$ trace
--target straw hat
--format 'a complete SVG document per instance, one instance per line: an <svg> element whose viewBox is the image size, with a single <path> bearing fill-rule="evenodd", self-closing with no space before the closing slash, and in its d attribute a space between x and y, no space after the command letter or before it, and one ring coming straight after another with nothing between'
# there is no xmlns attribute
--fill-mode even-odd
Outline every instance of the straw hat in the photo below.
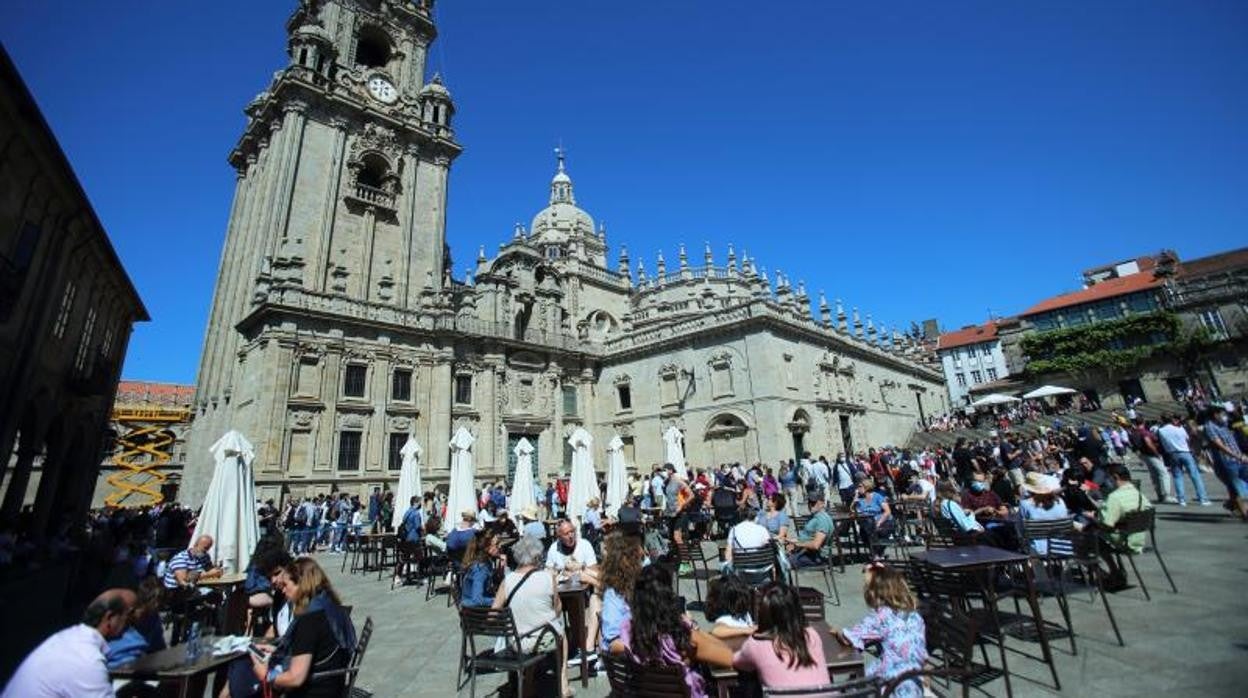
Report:
<svg viewBox="0 0 1248 698"><path fill-rule="evenodd" d="M476 512L472 510L464 510L461 514L461 518L466 521L471 521L475 522L477 518Z"/></svg>
<svg viewBox="0 0 1248 698"><path fill-rule="evenodd" d="M530 521L537 521L539 517L536 507L529 506L518 512L518 517Z"/></svg>
<svg viewBox="0 0 1248 698"><path fill-rule="evenodd" d="M1059 491L1061 488L1060 481L1055 477L1037 472L1030 472L1026 475L1023 488L1034 494L1050 494Z"/></svg>

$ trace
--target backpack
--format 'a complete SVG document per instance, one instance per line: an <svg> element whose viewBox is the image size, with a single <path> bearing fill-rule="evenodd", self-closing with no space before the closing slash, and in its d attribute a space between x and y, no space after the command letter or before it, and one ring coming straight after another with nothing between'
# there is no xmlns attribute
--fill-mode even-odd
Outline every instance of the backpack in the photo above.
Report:
<svg viewBox="0 0 1248 698"><path fill-rule="evenodd" d="M306 526L307 522L307 516L303 505L300 505L295 508L293 519L295 525L301 527Z"/></svg>

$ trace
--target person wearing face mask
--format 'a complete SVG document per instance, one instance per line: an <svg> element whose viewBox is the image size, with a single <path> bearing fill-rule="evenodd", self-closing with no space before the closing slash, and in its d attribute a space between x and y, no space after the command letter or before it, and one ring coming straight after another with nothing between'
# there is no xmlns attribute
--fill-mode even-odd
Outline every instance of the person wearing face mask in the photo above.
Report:
<svg viewBox="0 0 1248 698"><path fill-rule="evenodd" d="M1234 434L1229 427L1229 418L1224 405L1211 406L1204 428L1205 435L1212 451L1216 473L1228 489L1228 508L1238 513L1242 520L1248 521L1248 459L1240 449Z"/></svg>
<svg viewBox="0 0 1248 698"><path fill-rule="evenodd" d="M963 508L969 511L976 519L981 521L993 518L1005 518L1008 514L1008 510L997 494L991 491L985 475L981 472L976 472L968 488L962 492L961 501Z"/></svg>

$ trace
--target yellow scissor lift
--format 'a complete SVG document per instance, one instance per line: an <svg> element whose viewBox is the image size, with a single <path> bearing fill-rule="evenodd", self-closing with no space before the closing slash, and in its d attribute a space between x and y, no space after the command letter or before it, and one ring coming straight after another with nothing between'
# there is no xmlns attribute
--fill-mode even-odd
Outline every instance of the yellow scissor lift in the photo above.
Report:
<svg viewBox="0 0 1248 698"><path fill-rule="evenodd" d="M171 430L172 426L190 422L191 413L188 409L153 407L116 407L111 415L121 433L116 440L121 450L110 461L120 469L105 479L113 489L104 499L108 506L147 506L161 503L164 499L160 486L170 477L161 469L171 461L170 449L176 440Z"/></svg>

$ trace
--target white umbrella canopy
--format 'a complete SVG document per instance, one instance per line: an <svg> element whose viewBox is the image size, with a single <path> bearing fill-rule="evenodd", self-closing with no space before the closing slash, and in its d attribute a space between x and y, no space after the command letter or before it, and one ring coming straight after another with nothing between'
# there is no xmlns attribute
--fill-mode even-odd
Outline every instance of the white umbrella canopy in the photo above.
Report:
<svg viewBox="0 0 1248 698"><path fill-rule="evenodd" d="M228 572L241 572L245 570L259 538L259 524L256 506L255 487L251 466L255 453L252 444L238 431L230 430L209 448L216 462L213 475L192 539L193 541L206 534L215 539L211 557L220 561Z"/></svg>
<svg viewBox="0 0 1248 698"><path fill-rule="evenodd" d="M1046 385L1024 394L1023 398L1028 399L1039 398L1060 395L1074 394L1079 391L1073 389L1059 386Z"/></svg>
<svg viewBox="0 0 1248 698"><path fill-rule="evenodd" d="M442 522L443 531L450 530L452 523L458 522L463 511L477 511L477 497L474 485L475 472L471 447L475 443L475 439L467 428L460 426L449 444L452 454L450 479L447 506L447 513Z"/></svg>
<svg viewBox="0 0 1248 698"><path fill-rule="evenodd" d="M972 407L988 406L992 405L1005 404L1019 401L1019 398L999 393L994 393L985 396L971 403Z"/></svg>
<svg viewBox="0 0 1248 698"><path fill-rule="evenodd" d="M667 429L663 436L663 440L665 444L665 461L672 464L676 468L676 472L683 477L686 470L686 464L683 447L683 434L674 424Z"/></svg>
<svg viewBox="0 0 1248 698"><path fill-rule="evenodd" d="M513 450L517 458L509 507L514 512L523 511L527 508L536 508L537 504L534 481L532 455L535 449L528 439L521 437Z"/></svg>
<svg viewBox="0 0 1248 698"><path fill-rule="evenodd" d="M411 497L419 497L423 495L423 489L420 470L420 459L424 450L410 434L408 439L400 451L402 462L392 521L392 526L397 530L407 511Z"/></svg>
<svg viewBox="0 0 1248 698"><path fill-rule="evenodd" d="M568 438L568 444L573 447L572 460L572 469L568 493L567 514L569 518L574 518L579 522L586 510L586 503L598 495L598 487L592 461L591 448L594 439L584 427L578 427Z"/></svg>
<svg viewBox="0 0 1248 698"><path fill-rule="evenodd" d="M608 471L607 478L606 511L610 517L617 518L619 510L624 503L629 491L627 476L627 466L625 462L623 450L624 441L616 434L608 444Z"/></svg>

